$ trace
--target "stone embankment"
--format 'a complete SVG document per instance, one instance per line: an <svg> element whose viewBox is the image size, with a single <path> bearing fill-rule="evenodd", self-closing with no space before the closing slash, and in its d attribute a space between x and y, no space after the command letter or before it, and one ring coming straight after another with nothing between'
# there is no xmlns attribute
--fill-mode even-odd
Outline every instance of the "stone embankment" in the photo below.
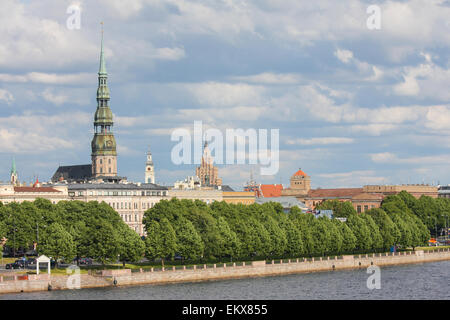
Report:
<svg viewBox="0 0 450 320"><path fill-rule="evenodd" d="M273 261L254 261L250 264L241 263L208 265L198 265L189 267L181 266L163 269L133 272L129 269L113 270L106 270L97 275L80 274L79 287L85 288L115 286L171 283L231 279L254 277L284 275L289 274L364 268L374 265L378 267L406 264L450 260L450 249L441 249L433 251L423 251L361 255L350 255L335 257L281 260ZM0 276L0 293L27 292L49 290L69 289L77 286L76 278L64 275L36 275L22 276L23 280L18 276Z"/></svg>

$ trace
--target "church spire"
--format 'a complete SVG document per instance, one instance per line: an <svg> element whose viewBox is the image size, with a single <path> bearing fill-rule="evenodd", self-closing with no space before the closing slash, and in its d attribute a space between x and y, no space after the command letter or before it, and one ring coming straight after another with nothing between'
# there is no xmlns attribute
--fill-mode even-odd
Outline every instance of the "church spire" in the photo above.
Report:
<svg viewBox="0 0 450 320"><path fill-rule="evenodd" d="M99 76L104 75L106 76L107 74L105 60L104 56L103 43L103 33L104 35L103 26L103 22L101 22L102 27L101 34L101 48L100 59Z"/></svg>
<svg viewBox="0 0 450 320"><path fill-rule="evenodd" d="M98 76L97 103L97 108L94 117L94 136L91 144L92 150L91 159L92 157L92 174L94 177L107 176L117 176L117 161L116 142L112 131L113 123L113 115L109 106L110 94L107 82L108 74L107 76L106 68L103 45L103 21L102 24L101 50L100 55L100 66Z"/></svg>
<svg viewBox="0 0 450 320"><path fill-rule="evenodd" d="M15 159L13 156L11 171L10 178L10 183L14 185L17 185L18 183L18 175L16 170L16 166Z"/></svg>

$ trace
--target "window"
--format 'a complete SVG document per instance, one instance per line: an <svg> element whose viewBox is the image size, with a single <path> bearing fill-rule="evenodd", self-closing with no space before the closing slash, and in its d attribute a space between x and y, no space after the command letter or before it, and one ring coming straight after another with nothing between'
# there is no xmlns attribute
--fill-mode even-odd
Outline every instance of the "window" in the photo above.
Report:
<svg viewBox="0 0 450 320"><path fill-rule="evenodd" d="M138 216L136 214L135 216L135 220L137 223L138 219Z"/></svg>
<svg viewBox="0 0 450 320"><path fill-rule="evenodd" d="M364 207L364 211L367 211L368 209L368 205L365 205Z"/></svg>
<svg viewBox="0 0 450 320"><path fill-rule="evenodd" d="M109 167L109 173L111 173L111 167Z"/></svg>
<svg viewBox="0 0 450 320"><path fill-rule="evenodd" d="M360 213L361 213L361 207L359 204L357 207L357 212Z"/></svg>
<svg viewBox="0 0 450 320"><path fill-rule="evenodd" d="M111 164L111 159L108 159L108 163Z"/></svg>
<svg viewBox="0 0 450 320"><path fill-rule="evenodd" d="M98 163L102 164L102 159L98 160L101 161Z"/></svg>

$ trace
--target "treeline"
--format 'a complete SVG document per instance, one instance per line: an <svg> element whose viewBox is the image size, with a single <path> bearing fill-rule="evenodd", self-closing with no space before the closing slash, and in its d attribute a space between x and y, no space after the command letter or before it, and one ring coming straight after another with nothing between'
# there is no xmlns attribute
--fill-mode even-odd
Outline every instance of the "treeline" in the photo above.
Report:
<svg viewBox="0 0 450 320"><path fill-rule="evenodd" d="M105 203L73 201L61 201L57 205L41 198L31 202L0 204L0 239L5 236L7 248L28 251L36 242L38 252L54 258L69 261L75 257L89 257L104 263L113 261L132 262L139 261L144 255L151 260L173 259L177 255L189 261L228 261L232 259L268 259L304 257L387 251L391 246L414 247L426 244L430 237L426 222L428 218L414 210L420 202L406 193L385 198L380 209L373 209L358 215L349 202L328 201L320 205L321 209L333 209L336 216L347 218L346 222L324 217L316 218L311 214L305 214L295 206L286 214L279 203L272 203L246 205L215 202L209 205L199 200L163 200L145 212L143 222L148 235L144 240L124 223L117 212Z"/></svg>
<svg viewBox="0 0 450 320"><path fill-rule="evenodd" d="M0 201L0 241L4 236L7 240L6 245L10 250L20 250L26 252L36 244L38 253L71 262L75 257L90 257L100 262L105 263L119 259L123 262L140 260L143 256L145 248L144 243L138 234L128 227L122 220L117 212L106 203L73 201L62 201L57 204L53 204L49 201L44 199L37 199L33 202L11 203L4 206Z"/></svg>
<svg viewBox="0 0 450 320"><path fill-rule="evenodd" d="M296 207L291 208L290 213L285 213L279 203L270 203L246 205L217 202L208 205L201 201L179 200L162 200L146 212L143 220L148 236L146 240L146 256L150 259L166 259L179 255L188 260L213 260L258 258L265 259L311 256L336 255L351 253L365 253L389 250L390 246L414 247L426 244L430 236L428 229L417 216L411 213L399 197L387 197L382 209L373 209L358 215L350 203L334 201L326 202L322 205L322 209L332 209L337 211L339 216L348 218L346 222L324 217L316 218L311 214L306 214Z"/></svg>
<svg viewBox="0 0 450 320"><path fill-rule="evenodd" d="M434 198L424 195L417 199L413 196L405 191L403 191L398 194L386 197L382 202L381 209L387 213L390 217L398 215L402 216L404 214L408 217L414 216L420 219L426 226L432 235L436 236L436 228L438 231L450 224L450 199L444 198ZM317 207L317 209L333 209L335 216L342 217L347 217L348 215L356 213L352 205L348 202L326 201Z"/></svg>

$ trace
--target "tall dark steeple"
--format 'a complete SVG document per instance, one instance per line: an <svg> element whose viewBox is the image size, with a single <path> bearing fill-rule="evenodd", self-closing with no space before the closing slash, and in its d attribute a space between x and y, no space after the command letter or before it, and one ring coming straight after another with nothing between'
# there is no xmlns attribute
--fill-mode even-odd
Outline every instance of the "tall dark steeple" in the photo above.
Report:
<svg viewBox="0 0 450 320"><path fill-rule="evenodd" d="M108 86L107 85L107 74L103 46L103 22L102 25L102 34L100 60L100 65L98 75L97 104L94 120L94 136L91 144L92 148L92 152L91 156L92 162L92 173L93 177L106 176L117 176L117 161L116 142L112 132L113 120L112 112L109 106L110 95Z"/></svg>

